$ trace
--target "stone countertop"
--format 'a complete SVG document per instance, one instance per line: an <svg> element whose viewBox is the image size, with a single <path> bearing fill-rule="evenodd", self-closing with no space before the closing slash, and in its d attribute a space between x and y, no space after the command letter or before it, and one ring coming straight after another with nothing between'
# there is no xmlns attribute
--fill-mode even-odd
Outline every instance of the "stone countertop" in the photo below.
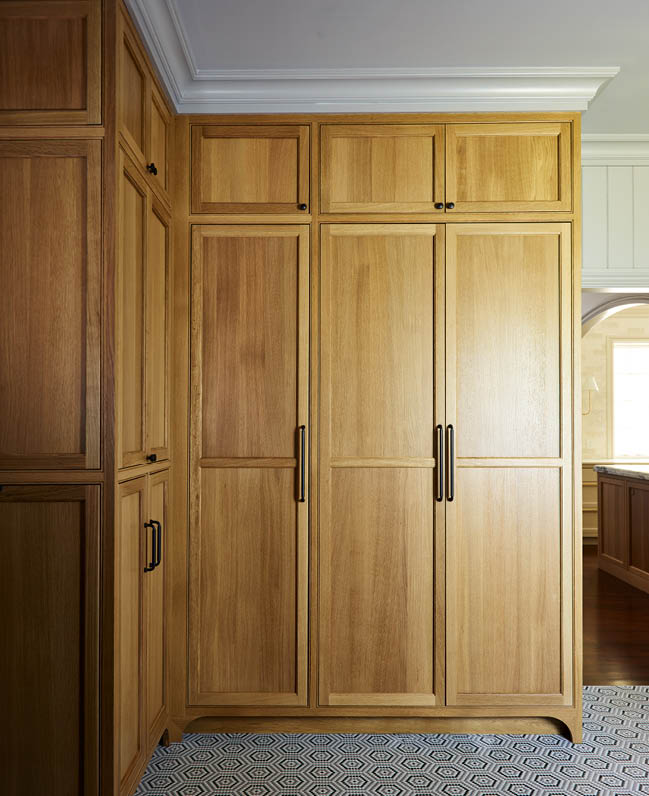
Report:
<svg viewBox="0 0 649 796"><path fill-rule="evenodd" d="M612 465L595 465L593 469L599 473L620 477L641 479L645 480L649 480L649 465L642 465L630 464L626 465L620 464Z"/></svg>

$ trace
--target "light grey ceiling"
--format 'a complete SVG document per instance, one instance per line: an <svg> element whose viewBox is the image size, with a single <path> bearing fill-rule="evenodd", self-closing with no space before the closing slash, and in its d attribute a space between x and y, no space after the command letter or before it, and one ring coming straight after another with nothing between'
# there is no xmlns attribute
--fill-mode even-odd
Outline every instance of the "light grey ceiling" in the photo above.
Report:
<svg viewBox="0 0 649 796"><path fill-rule="evenodd" d="M501 66L621 66L621 73L599 93L584 117L585 133L649 133L649 0L475 0L260 0L166 0L176 15L186 37L190 59L199 74L204 70L287 68Z"/></svg>

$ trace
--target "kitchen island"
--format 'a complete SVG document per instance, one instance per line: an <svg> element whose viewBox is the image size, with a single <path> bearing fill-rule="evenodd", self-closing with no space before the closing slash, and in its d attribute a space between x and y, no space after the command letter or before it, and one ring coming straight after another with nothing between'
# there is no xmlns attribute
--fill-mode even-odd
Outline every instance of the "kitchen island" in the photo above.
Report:
<svg viewBox="0 0 649 796"><path fill-rule="evenodd" d="M598 474L598 532L599 536L598 551L598 564L601 569L644 591L649 593L649 465L626 465L616 464L612 465L597 465L593 468Z"/></svg>

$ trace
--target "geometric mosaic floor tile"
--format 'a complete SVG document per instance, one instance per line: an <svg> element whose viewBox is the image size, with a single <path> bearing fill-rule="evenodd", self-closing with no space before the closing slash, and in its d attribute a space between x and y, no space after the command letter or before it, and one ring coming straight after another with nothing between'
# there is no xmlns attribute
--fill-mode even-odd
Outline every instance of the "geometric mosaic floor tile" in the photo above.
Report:
<svg viewBox="0 0 649 796"><path fill-rule="evenodd" d="M583 690L584 742L576 745L560 737L548 735L391 734L185 734L182 743L156 749L135 796L649 796L649 686L587 686Z"/></svg>

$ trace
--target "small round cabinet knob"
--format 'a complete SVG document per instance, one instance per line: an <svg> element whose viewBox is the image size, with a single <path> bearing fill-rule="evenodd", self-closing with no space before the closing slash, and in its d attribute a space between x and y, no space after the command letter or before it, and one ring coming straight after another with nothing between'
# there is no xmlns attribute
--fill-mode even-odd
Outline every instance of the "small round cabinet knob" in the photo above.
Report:
<svg viewBox="0 0 649 796"><path fill-rule="evenodd" d="M301 203L298 205L298 209L302 211L308 210L307 209L307 204L305 203Z"/></svg>
<svg viewBox="0 0 649 796"><path fill-rule="evenodd" d="M154 162L152 162L146 166L147 170L152 174L157 176L158 171L156 166Z"/></svg>
<svg viewBox="0 0 649 796"><path fill-rule="evenodd" d="M447 202L446 204L446 208L450 210L454 209L455 205L453 202Z"/></svg>
<svg viewBox="0 0 649 796"><path fill-rule="evenodd" d="M153 453L146 456L146 460L150 462L156 462L157 460L157 454Z"/></svg>
<svg viewBox="0 0 649 796"><path fill-rule="evenodd" d="M444 203L442 202L436 202L434 205L435 209L436 209L440 210L444 208Z"/></svg>

